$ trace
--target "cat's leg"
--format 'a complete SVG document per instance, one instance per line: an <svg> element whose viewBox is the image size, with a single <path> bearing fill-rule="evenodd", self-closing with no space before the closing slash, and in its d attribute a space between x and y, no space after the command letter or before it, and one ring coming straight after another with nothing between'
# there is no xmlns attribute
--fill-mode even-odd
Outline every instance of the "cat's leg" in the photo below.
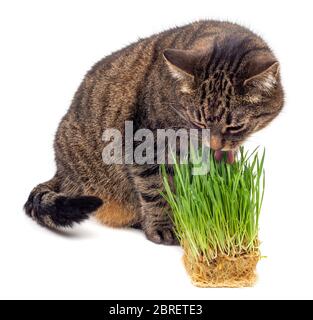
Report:
<svg viewBox="0 0 313 320"><path fill-rule="evenodd" d="M91 213L95 212L98 208L102 206L103 202L99 197L88 195L83 193L79 185L75 183L67 176L57 174L50 180L40 184L33 189L24 207L27 214L40 224L51 229L57 229L66 227L70 227L75 223L79 223L88 218Z"/></svg>
<svg viewBox="0 0 313 320"><path fill-rule="evenodd" d="M160 166L156 164L154 165L136 165L132 166L131 170L134 181L135 187L139 197L141 206L141 224L146 236L149 240L159 244L174 245L178 244L173 227L173 224L170 216L171 211L166 201L160 193L163 188L162 178L160 172Z"/></svg>

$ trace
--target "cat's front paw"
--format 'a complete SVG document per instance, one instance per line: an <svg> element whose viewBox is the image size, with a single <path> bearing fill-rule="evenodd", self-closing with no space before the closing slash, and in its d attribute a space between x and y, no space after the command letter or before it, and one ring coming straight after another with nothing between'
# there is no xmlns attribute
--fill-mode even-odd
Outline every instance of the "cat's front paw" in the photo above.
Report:
<svg viewBox="0 0 313 320"><path fill-rule="evenodd" d="M149 240L153 242L158 244L171 245L178 245L179 243L176 236L172 226L171 224L167 225L159 224L154 224L146 227L144 231L147 238Z"/></svg>

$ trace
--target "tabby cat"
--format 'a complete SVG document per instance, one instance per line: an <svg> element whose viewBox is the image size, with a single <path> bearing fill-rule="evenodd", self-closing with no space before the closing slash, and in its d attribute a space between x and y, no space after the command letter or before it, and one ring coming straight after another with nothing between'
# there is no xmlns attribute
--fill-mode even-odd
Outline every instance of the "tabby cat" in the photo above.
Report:
<svg viewBox="0 0 313 320"><path fill-rule="evenodd" d="M147 128L154 132L159 128L209 128L211 132L211 148L216 151L216 157L220 157L222 151L226 151L229 161L233 162L233 153L249 135L263 128L278 115L283 106L283 91L280 80L279 65L272 51L260 37L243 27L229 22L200 21L185 26L172 29L141 40L102 59L86 75L75 95L68 111L59 125L54 143L57 171L52 179L39 185L33 189L25 205L26 213L42 225L52 228L69 227L89 217L92 212L100 222L113 227L140 227L148 239L157 243L172 244L176 243L166 201L160 196L162 182L158 164L130 165L104 164L101 155L105 144L101 137L105 128L115 128L124 133L124 121L133 121L134 129Z"/></svg>

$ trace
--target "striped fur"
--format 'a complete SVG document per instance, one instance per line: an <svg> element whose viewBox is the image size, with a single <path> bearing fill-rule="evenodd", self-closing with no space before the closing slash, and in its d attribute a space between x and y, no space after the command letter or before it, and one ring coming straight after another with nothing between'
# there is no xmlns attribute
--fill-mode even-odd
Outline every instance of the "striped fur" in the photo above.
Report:
<svg viewBox="0 0 313 320"><path fill-rule="evenodd" d="M32 192L25 206L26 212L41 224L54 228L69 226L86 218L91 213L97 211L96 217L103 222L112 226L123 226L140 225L149 239L158 243L172 244L176 243L167 205L159 194L162 184L158 165L106 165L102 162L101 153L105 145L101 138L105 128L115 128L123 132L125 120L134 120L134 129L147 128L155 132L159 128L210 128L222 149L237 148L251 133L264 127L279 113L283 104L283 93L280 81L278 63L272 52L262 39L247 29L233 23L212 21L200 21L185 26L172 29L141 40L101 60L88 72L73 99L71 106L59 125L54 144L57 167L57 173L53 179L36 187Z"/></svg>

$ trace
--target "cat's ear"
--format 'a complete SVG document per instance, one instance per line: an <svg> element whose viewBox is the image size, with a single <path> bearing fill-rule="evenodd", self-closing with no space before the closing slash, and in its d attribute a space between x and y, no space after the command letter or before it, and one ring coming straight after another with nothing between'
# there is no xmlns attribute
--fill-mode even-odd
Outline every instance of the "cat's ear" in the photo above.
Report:
<svg viewBox="0 0 313 320"><path fill-rule="evenodd" d="M253 63L252 68L250 64L249 77L244 81L244 85L247 89L252 88L257 89L266 93L270 93L275 88L277 83L279 80L279 71L280 67L277 61L270 58L260 57L262 58L257 59Z"/></svg>
<svg viewBox="0 0 313 320"><path fill-rule="evenodd" d="M203 55L203 52L199 50L188 50L170 49L166 49L163 53L165 59L173 76L178 79L186 77L193 77L196 65Z"/></svg>

